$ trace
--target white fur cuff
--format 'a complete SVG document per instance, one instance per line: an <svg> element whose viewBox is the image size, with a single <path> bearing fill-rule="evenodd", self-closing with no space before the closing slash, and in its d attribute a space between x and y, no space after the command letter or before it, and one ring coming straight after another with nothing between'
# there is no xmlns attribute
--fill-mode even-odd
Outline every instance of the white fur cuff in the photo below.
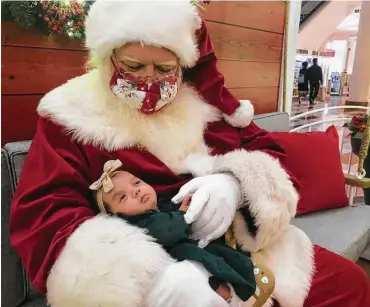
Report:
<svg viewBox="0 0 370 307"><path fill-rule="evenodd" d="M275 288L272 296L279 302L280 306L289 307L303 307L306 298L309 292L314 272L314 255L313 246L309 238L304 232L292 225L290 225L279 238L278 240L267 247L261 252L253 254L252 257L254 262L268 267L273 271L275 278Z"/></svg>
<svg viewBox="0 0 370 307"><path fill-rule="evenodd" d="M231 172L240 182L244 201L255 221L255 225L257 228L257 234L253 238L250 234L248 239L243 236L244 243L249 251L258 251L277 239L289 224L292 217L294 217L298 200L298 195L293 185L284 169L280 165L279 161L264 153L259 151L251 152L244 150L236 150L222 156L218 156L215 165L214 172ZM237 232L236 236L238 240Z"/></svg>
<svg viewBox="0 0 370 307"><path fill-rule="evenodd" d="M254 114L254 108L250 101L248 100L240 100L240 105L236 111L231 115L230 116L225 114L224 113L224 118L226 122L235 127L242 128L243 128L249 125L253 118Z"/></svg>
<svg viewBox="0 0 370 307"><path fill-rule="evenodd" d="M157 273L174 261L164 250L139 228L130 225L119 219L106 216L97 216L81 224L68 239L66 245L52 268L47 281L47 295L48 303L54 307L91 306L129 307L140 306L142 301L149 286Z"/></svg>

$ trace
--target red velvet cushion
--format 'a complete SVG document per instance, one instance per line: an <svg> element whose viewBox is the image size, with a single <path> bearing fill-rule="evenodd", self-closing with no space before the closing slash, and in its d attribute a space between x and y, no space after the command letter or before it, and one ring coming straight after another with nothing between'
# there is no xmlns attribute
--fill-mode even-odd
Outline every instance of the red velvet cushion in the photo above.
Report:
<svg viewBox="0 0 370 307"><path fill-rule="evenodd" d="M300 196L300 200L298 204L297 215L320 210L334 208L343 207L348 205L348 199L345 192L345 182L339 150L339 140L338 133L333 125L324 132L293 133L277 132L272 132L271 135L276 142L283 148L286 153L285 165L287 169L298 181L302 186L298 189Z"/></svg>

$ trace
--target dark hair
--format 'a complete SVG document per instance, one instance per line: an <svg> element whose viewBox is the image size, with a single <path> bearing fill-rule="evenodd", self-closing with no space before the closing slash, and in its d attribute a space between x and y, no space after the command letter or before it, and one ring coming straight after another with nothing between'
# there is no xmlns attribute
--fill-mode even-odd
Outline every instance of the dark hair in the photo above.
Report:
<svg viewBox="0 0 370 307"><path fill-rule="evenodd" d="M302 67L307 68L308 64L308 62L304 61L306 62L302 62Z"/></svg>
<svg viewBox="0 0 370 307"><path fill-rule="evenodd" d="M313 58L313 63L316 64L317 64L318 60L317 58Z"/></svg>
<svg viewBox="0 0 370 307"><path fill-rule="evenodd" d="M221 279L216 276L213 276L209 277L209 284L211 288L215 291L221 286L228 288L229 288L227 284L224 280Z"/></svg>

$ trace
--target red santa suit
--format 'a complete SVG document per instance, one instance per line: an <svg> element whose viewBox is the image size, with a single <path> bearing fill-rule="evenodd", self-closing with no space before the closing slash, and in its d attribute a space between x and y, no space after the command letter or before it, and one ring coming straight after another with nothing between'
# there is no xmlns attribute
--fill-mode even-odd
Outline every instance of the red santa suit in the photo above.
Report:
<svg viewBox="0 0 370 307"><path fill-rule="evenodd" d="M36 134L26 160L11 210L11 241L21 258L34 286L47 297L52 306L180 307L184 306L203 307L226 306L208 286L207 272L191 263L177 263L143 231L118 219L98 215L89 186L100 176L106 160L120 159L127 170L154 187L157 192L170 198L174 196L185 183L192 184L192 176L183 172L189 167L202 173L231 173L236 182L227 181L227 175L211 175L199 178L199 185L213 185L214 195L210 195L209 208L214 200L221 201L217 211L231 217L235 214L227 206L238 201L240 190L242 197L233 224L235 235L241 247L250 251L263 251L260 257L273 270L276 280L274 298L284 307L314 306L319 307L370 306L370 295L366 277L356 265L319 247L313 248L306 235L289 224L295 213L298 197L292 182L283 166L284 154L270 138L268 133L249 123L252 108L249 102L239 103L223 86L223 77L217 70L214 52L205 26L187 2L169 2L109 1L97 0L91 8L86 26L87 44L93 56L101 60L95 69L53 90L41 100L38 110L40 116ZM175 99L168 105L152 116L143 115L113 94L109 88L109 56L113 49L133 41L168 48L177 55L184 69L184 80ZM212 167L189 157L222 155ZM152 14L160 9L163 14Z"/></svg>

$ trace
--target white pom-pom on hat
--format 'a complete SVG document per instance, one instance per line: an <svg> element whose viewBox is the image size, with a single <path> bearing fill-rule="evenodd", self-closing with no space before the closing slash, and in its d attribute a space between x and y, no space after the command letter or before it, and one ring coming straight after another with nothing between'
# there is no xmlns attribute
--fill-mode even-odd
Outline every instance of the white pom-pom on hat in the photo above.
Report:
<svg viewBox="0 0 370 307"><path fill-rule="evenodd" d="M226 122L235 127L237 127L242 128L248 126L252 120L254 115L254 108L250 101L248 100L240 100L240 105L232 115L227 115L225 114L223 115Z"/></svg>

